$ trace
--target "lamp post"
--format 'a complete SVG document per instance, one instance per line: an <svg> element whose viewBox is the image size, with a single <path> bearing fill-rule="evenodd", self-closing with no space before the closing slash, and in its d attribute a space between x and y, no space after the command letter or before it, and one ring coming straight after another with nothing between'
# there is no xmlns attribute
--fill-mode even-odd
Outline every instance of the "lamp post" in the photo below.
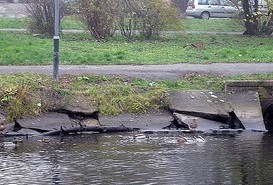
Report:
<svg viewBox="0 0 273 185"><path fill-rule="evenodd" d="M60 20L59 14L60 10L60 4L59 0L55 0L55 6L54 27L54 32L53 41L54 45L53 58L53 78L54 80L58 80L59 62L59 26Z"/></svg>

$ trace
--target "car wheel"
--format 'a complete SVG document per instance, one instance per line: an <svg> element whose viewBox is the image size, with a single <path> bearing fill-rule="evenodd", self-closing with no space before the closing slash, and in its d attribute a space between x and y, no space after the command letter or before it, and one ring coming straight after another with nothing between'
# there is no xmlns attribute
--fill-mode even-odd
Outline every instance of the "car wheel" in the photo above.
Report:
<svg viewBox="0 0 273 185"><path fill-rule="evenodd" d="M209 19L210 15L209 12L202 12L201 17L201 19Z"/></svg>

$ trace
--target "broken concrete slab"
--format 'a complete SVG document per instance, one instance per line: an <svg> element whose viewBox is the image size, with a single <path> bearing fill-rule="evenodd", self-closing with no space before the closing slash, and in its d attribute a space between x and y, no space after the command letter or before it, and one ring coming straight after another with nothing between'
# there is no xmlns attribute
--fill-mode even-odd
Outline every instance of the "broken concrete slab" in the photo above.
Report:
<svg viewBox="0 0 273 185"><path fill-rule="evenodd" d="M54 130L58 130L61 128L59 127L68 128L79 126L79 124L71 121L68 115L67 114L57 113L53 113L55 112L51 113L47 113L33 118L28 118L20 119L16 120L16 124L17 122L22 128L26 128L43 132Z"/></svg>
<svg viewBox="0 0 273 185"><path fill-rule="evenodd" d="M62 111L67 113L72 116L94 116L98 111L98 106L96 102L91 100L85 96L73 96L71 97L70 97L63 102L61 108Z"/></svg>
<svg viewBox="0 0 273 185"><path fill-rule="evenodd" d="M232 94L230 97L230 101L232 101L237 110L238 117L240 118L247 129L257 130L261 130L263 131L267 129L271 130L267 123L267 117L261 108L259 108L261 103L263 105L268 103L272 94L273 90L273 80L230 80L225 82L225 92L228 94ZM259 98L261 98L261 102ZM260 94L256 93L259 92Z"/></svg>
<svg viewBox="0 0 273 185"><path fill-rule="evenodd" d="M258 92L252 91L244 91L246 92L229 93L225 94L228 100L231 104L234 109L234 111L246 129L251 130L257 130L266 131L263 119L263 116L260 103L259 96Z"/></svg>
<svg viewBox="0 0 273 185"><path fill-rule="evenodd" d="M170 108L173 112L177 112L204 118L207 119L219 121L225 123L229 118L229 112L233 112L233 109L229 103L226 99L224 93L205 90L201 91L202 90L173 90L169 92L170 94Z"/></svg>
<svg viewBox="0 0 273 185"><path fill-rule="evenodd" d="M197 125L197 127L193 130L197 131L206 132L209 130L214 129L222 129L228 127L228 125L224 125L223 123L215 121L202 118L193 116L185 115L187 114L174 113L174 116L178 119L182 121L183 123L188 125L189 128L194 121Z"/></svg>
<svg viewBox="0 0 273 185"><path fill-rule="evenodd" d="M258 91L261 87L266 89L267 90L272 92L273 90L273 80L229 80L225 82L225 92L237 92L254 91Z"/></svg>
<svg viewBox="0 0 273 185"><path fill-rule="evenodd" d="M27 129L23 128L19 130L15 133L17 133L21 135L40 135L40 132L30 129Z"/></svg>
<svg viewBox="0 0 273 185"><path fill-rule="evenodd" d="M144 114L123 113L117 116L105 116L101 115L99 118L100 124L106 126L118 126L123 125L126 127L135 128L143 130L160 130L167 126L171 124L171 122L173 119L172 113L168 111L151 111L150 113Z"/></svg>
<svg viewBox="0 0 273 185"><path fill-rule="evenodd" d="M100 126L100 124L99 120L91 118L89 118L82 120L81 123L82 126Z"/></svg>
<svg viewBox="0 0 273 185"><path fill-rule="evenodd" d="M170 109L174 112L185 114L216 121L222 122L228 124L232 128L244 128L252 130L265 130L258 94L255 92L251 92L247 93L243 92L239 93L231 93L227 94L223 92L218 92L203 90L205 91L188 91L176 90L170 92ZM239 120L242 119L243 123Z"/></svg>

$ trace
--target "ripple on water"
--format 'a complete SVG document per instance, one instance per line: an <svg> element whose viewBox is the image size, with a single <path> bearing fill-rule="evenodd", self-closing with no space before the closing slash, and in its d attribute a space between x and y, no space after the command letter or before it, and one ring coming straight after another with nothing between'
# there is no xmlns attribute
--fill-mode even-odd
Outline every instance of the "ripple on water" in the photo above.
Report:
<svg viewBox="0 0 273 185"><path fill-rule="evenodd" d="M0 150L0 179L7 184L108 184L244 184L241 182L271 183L273 179L273 152L272 137L258 133L253 133L249 134L241 134L235 137L218 137L206 136L206 143L198 144L183 144L176 142L176 135L151 135L150 139L136 142L130 134L120 135L92 135L81 137L65 137L62 142L57 138L52 140L52 142L46 145L33 139L24 142L23 147L19 146L16 150Z"/></svg>

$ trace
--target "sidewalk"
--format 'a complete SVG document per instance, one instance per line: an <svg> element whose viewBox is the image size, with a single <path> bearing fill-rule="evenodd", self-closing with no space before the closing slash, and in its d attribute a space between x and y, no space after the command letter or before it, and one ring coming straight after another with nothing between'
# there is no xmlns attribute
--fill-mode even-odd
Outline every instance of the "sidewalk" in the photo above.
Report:
<svg viewBox="0 0 273 185"><path fill-rule="evenodd" d="M1 2L0 5L0 17L11 17L16 18L27 17L27 13L28 14L25 7L24 8L23 4L19 3L13 3Z"/></svg>
<svg viewBox="0 0 273 185"><path fill-rule="evenodd" d="M76 75L94 74L115 75L119 75L127 77L145 78L152 80L173 80L180 79L181 76L187 73L192 73L213 74L225 76L232 75L246 74L265 73L273 72L273 63L221 63L203 64L199 64L179 63L181 64L163 65L59 65L59 75L65 74ZM52 65L44 65L42 66L0 66L0 73L13 73L32 72L50 75L52 75L53 71Z"/></svg>

